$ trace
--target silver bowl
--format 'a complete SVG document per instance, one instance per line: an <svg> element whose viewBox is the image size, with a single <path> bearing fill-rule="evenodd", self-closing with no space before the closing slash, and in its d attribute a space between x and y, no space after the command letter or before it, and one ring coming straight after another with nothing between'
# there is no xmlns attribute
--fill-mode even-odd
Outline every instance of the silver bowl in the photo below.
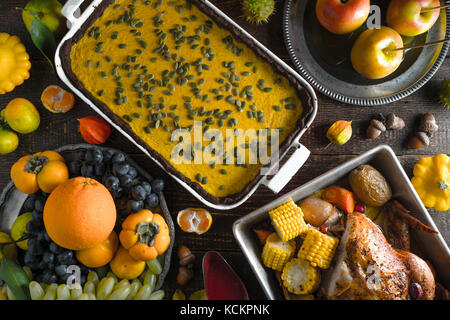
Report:
<svg viewBox="0 0 450 320"><path fill-rule="evenodd" d="M0 231L9 233L13 223L17 217L21 212L23 204L29 195L22 192L15 187L11 180L4 188L0 196ZM158 258L163 266L162 272L158 276L155 290L160 290L169 271L172 251L175 238L175 233L174 224L163 194L162 192L159 193L160 203L160 210L168 226L171 239L169 247L165 253ZM120 152L124 154L128 162L136 169L140 176L150 182L154 178L139 166L122 151L111 148L100 147L87 144L76 144L74 145L67 145L54 150L63 156L67 163L75 159L77 151L98 148L102 150L112 150L116 152Z"/></svg>
<svg viewBox="0 0 450 320"><path fill-rule="evenodd" d="M365 25L351 34L344 36L333 35L320 26L315 14L315 1L309 0L286 0L283 17L283 32L288 52L297 70L316 89L331 98L345 103L364 106L372 106L390 103L401 99L413 93L425 84L435 73L445 59L450 43L428 46L421 49L411 49L405 51L404 59L398 69L390 75L382 79L372 80L362 77L352 67L350 61L350 49L355 39L365 29ZM441 15L435 24L428 32L417 37L413 40L415 44L439 40L450 37L450 8L441 11ZM380 5L383 19L384 18L388 1L382 0L374 0L370 3ZM384 20L381 25L385 25Z"/></svg>

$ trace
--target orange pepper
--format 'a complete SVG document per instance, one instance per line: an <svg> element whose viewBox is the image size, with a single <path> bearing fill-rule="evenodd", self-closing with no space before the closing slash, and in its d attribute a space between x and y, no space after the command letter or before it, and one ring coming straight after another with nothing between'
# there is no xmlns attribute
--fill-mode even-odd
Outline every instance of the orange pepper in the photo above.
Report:
<svg viewBox="0 0 450 320"><path fill-rule="evenodd" d="M153 260L159 255L165 252L169 246L171 241L168 227L163 217L158 214L154 214L149 210L144 209L127 217L122 224L122 229L119 236L120 241L123 247L128 250L131 257L139 261L148 261Z"/></svg>

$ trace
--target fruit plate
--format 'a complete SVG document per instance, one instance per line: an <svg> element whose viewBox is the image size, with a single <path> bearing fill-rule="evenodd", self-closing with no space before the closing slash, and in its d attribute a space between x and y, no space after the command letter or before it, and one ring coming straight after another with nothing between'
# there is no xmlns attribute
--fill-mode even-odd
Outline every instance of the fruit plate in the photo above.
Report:
<svg viewBox="0 0 450 320"><path fill-rule="evenodd" d="M353 43L361 32L366 28L366 24L349 35L340 36L334 35L324 29L317 20L315 12L315 1L309 0L304 1L294 0L286 0L283 15L283 33L288 52L297 70L316 89L331 98L345 103L364 106L372 106L390 103L401 99L413 93L425 84L436 72L444 60L448 51L449 43L429 46L421 49L412 49L406 50L402 63L395 72L384 78L376 80L367 79L357 73L353 68L350 61L350 51ZM419 44L443 39L450 37L450 28L449 24L450 8L442 10L439 18L432 28L426 33L413 38L404 39L405 45L412 44ZM388 2L384 0L373 0L370 5L378 5L381 10L381 24L385 25L385 14Z"/></svg>
<svg viewBox="0 0 450 320"><path fill-rule="evenodd" d="M347 177L352 170L363 164L369 164L379 170L391 186L393 199L400 201L410 211L413 216L432 228L438 230L432 218L420 199L392 149L386 145L380 145L350 160L345 162L286 194L235 221L233 225L233 234L247 259L268 299L283 299L283 293L272 269L265 267L261 259L262 246L251 228L264 221L269 221L268 211L280 205L290 198L295 202L299 201L330 185L337 184ZM435 269L441 283L446 287L450 287L450 274L447 269L450 264L450 250L441 233L435 234L426 234L411 229L412 240L417 244L417 248L423 257L430 260Z"/></svg>
<svg viewBox="0 0 450 320"><path fill-rule="evenodd" d="M9 233L12 225L19 214L23 212L22 207L29 195L23 193L15 187L11 180L5 187L0 195L0 231ZM169 270L171 257L175 236L174 224L162 191L158 193L159 199L159 206L151 211L157 212L163 216L169 228L171 242L166 252L158 258L162 265L162 270L158 277L155 290L159 290L162 286ZM67 145L54 150L58 152L64 157L67 164L77 159L77 152L98 148L103 152L107 150L117 153L121 153L125 155L125 161L135 168L139 177L149 182L154 179L152 176L140 167L124 153L119 150L111 148L100 147L87 144L77 144L73 145Z"/></svg>

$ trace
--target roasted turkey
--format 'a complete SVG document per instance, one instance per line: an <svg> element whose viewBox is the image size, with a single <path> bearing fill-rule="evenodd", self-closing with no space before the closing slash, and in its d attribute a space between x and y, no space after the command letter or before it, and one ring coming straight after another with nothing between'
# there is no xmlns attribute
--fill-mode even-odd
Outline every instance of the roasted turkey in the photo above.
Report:
<svg viewBox="0 0 450 320"><path fill-rule="evenodd" d="M355 212L348 215L345 229L335 256L335 265L326 271L322 283L322 291L328 299L353 299L376 300L401 300L410 299L411 286L419 284L423 292L422 299L433 299L435 291L435 282L433 274L426 262L417 256L407 251L395 248L389 244L379 227L363 214Z"/></svg>

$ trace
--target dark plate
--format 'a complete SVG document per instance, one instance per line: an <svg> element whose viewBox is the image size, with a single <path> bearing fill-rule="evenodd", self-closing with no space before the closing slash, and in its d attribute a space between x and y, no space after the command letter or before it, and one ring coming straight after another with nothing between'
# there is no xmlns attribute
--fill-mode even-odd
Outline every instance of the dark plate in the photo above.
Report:
<svg viewBox="0 0 450 320"><path fill-rule="evenodd" d="M23 193L15 187L12 181L10 181L0 195L0 231L9 233L12 225L19 214L21 213L21 209L28 195ZM163 270L159 276L154 290L159 290L162 286L169 270L171 257L175 236L175 231L173 222L163 194L162 192L159 193L160 203L160 212L163 216L169 228L171 242L166 252L158 258L163 266ZM145 180L149 181L153 180L153 177L140 167L124 153L119 150L89 145L90 144L77 144L75 145L67 145L54 150L58 152L64 157L67 163L68 163L76 158L76 151L98 148L103 151L107 149L122 153L126 156L126 160L132 165Z"/></svg>

